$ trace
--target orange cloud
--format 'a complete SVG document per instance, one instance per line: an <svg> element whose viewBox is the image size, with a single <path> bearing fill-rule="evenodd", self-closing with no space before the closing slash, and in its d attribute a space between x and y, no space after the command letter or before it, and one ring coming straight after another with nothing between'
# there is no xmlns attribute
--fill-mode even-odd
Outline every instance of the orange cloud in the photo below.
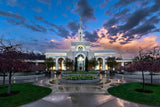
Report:
<svg viewBox="0 0 160 107"><path fill-rule="evenodd" d="M51 42L55 42L54 38L53 40L52 38Z"/></svg>
<svg viewBox="0 0 160 107"><path fill-rule="evenodd" d="M108 32L106 29L102 28L97 32L99 38L98 39L96 42L91 42L92 47L93 46L97 46L95 47L90 48L93 49L99 49L97 50L102 49L100 50L105 49L112 49L116 51L118 57L119 56L121 55L124 58L133 58L137 53L140 47L144 49L150 49L154 47L159 45L158 41L155 40L157 40L157 36L156 35L152 35L150 36L144 37L140 39L134 39L125 44L121 44L121 42L123 42L128 39L123 37L124 34L122 33L117 33L117 35L113 36L112 37L112 38L116 38L116 41L112 43L110 43L111 40L107 37L110 37L110 35L106 33ZM57 41L53 39L50 41L58 44L55 48L58 49L70 49L71 45L71 41L76 41L78 40L78 36L70 37L68 36L67 38L62 40L63 41ZM135 38L138 36L136 35L134 35Z"/></svg>
<svg viewBox="0 0 160 107"><path fill-rule="evenodd" d="M103 28L101 29L97 32L98 34L99 39L95 42L90 43L93 45L98 46L100 47L95 47L91 49L114 49L117 53L117 57L120 53L123 57L127 58L131 58L135 56L135 55L138 51L140 47L144 49L149 49L159 45L157 41L155 40L157 40L157 36L154 35L150 36L144 37L138 40L136 39L134 39L131 41L125 44L120 44L120 42L123 42L128 39L121 36L125 35L123 33L119 34L119 33L114 37L117 37L116 42L110 43L110 39L107 38L111 35L105 33L109 32L105 29ZM102 37L102 32L105 36L106 37ZM138 35L134 35L135 37L136 38L137 36Z"/></svg>
<svg viewBox="0 0 160 107"><path fill-rule="evenodd" d="M77 36L69 37L68 35L68 37L60 41L59 41L53 39L49 41L52 42L58 45L55 45L57 46L52 48L61 49L70 49L71 45L72 40L73 41L77 41L78 39L78 37Z"/></svg>

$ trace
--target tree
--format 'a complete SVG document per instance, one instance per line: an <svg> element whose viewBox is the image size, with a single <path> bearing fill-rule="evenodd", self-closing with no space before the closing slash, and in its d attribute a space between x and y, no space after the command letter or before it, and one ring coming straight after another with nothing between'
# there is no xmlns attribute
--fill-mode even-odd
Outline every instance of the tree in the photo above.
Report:
<svg viewBox="0 0 160 107"><path fill-rule="evenodd" d="M116 58L114 57L108 57L107 60L107 64L110 68L110 70L114 70L112 69L117 65Z"/></svg>
<svg viewBox="0 0 160 107"><path fill-rule="evenodd" d="M159 62L159 60L158 60L160 57L160 53L159 55L160 50L159 47L154 47L154 48L150 50L147 52L146 53L146 58L148 61L149 65L148 70L150 73L151 78L150 81L151 79L151 84L153 84L153 74L154 72L158 72L157 69L158 71L157 66L159 65L160 67Z"/></svg>
<svg viewBox="0 0 160 107"><path fill-rule="evenodd" d="M77 70L77 57L75 57L75 61L74 68L76 72Z"/></svg>
<svg viewBox="0 0 160 107"><path fill-rule="evenodd" d="M121 57L117 57L116 60L123 60L123 58Z"/></svg>
<svg viewBox="0 0 160 107"><path fill-rule="evenodd" d="M19 52L13 51L7 51L9 52L5 52L3 56L3 58L8 62L6 63L7 69L4 70L8 72L9 72L9 77L8 90L8 94L12 93L11 92L11 81L12 79L11 78L14 73L18 71L23 71L21 70L25 69L25 64L23 60L19 55Z"/></svg>
<svg viewBox="0 0 160 107"><path fill-rule="evenodd" d="M143 49L140 49L138 54L133 60L133 65L135 69L133 70L137 71L141 71L142 73L143 89L142 87L143 91L145 91L145 84L144 71L147 71L148 69L149 63L148 62L148 58L147 60L146 55L143 51Z"/></svg>
<svg viewBox="0 0 160 107"><path fill-rule="evenodd" d="M72 67L73 69L73 60L69 59L71 58L66 57L64 61L64 64L68 70L68 67L70 71Z"/></svg>
<svg viewBox="0 0 160 107"><path fill-rule="evenodd" d="M98 64L98 62L94 56L93 58L88 61L89 67L90 65L92 69L92 66L95 70L95 66L99 65Z"/></svg>
<svg viewBox="0 0 160 107"><path fill-rule="evenodd" d="M1 67L0 65L0 71L3 75L3 85L2 83L4 89L5 87L5 78L7 71L8 66L7 65L8 62L1 57L0 56L0 63ZM1 56L1 53L0 55Z"/></svg>
<svg viewBox="0 0 160 107"><path fill-rule="evenodd" d="M55 66L55 62L54 62L53 58L49 57L50 58L46 58L45 63L48 71L49 71L51 67Z"/></svg>
<svg viewBox="0 0 160 107"><path fill-rule="evenodd" d="M86 57L85 62L85 71L88 71L88 57Z"/></svg>
<svg viewBox="0 0 160 107"><path fill-rule="evenodd" d="M21 69L22 65L22 63L20 63L23 59L21 58L20 53L21 48L21 44L12 44L10 40L8 40L6 41L1 38L0 41L0 50L1 56L0 56L3 60L5 62L6 62L5 66L7 66L3 68L6 68L2 71L9 72L9 79L8 90L8 94L12 93L11 92L11 81L12 73L13 71L17 71L17 70ZM2 63L4 62L0 62Z"/></svg>
<svg viewBox="0 0 160 107"><path fill-rule="evenodd" d="M159 47L154 47L154 48L145 52L142 52L144 50L141 49L141 54L139 52L139 55L141 55L141 60L142 60L145 65L141 65L146 68L145 69L145 70L150 72L151 79L149 80L151 80L151 84L153 84L153 75L155 72L159 72L160 70L158 66L160 66L160 59L159 61L160 57L159 51L160 53L159 49L160 51ZM133 60L135 62L140 61L140 56L138 56Z"/></svg>

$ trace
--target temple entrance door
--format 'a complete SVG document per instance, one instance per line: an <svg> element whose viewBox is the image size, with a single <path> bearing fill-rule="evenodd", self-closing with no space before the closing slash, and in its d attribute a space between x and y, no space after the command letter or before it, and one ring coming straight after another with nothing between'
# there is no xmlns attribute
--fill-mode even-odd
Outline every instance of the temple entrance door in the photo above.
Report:
<svg viewBox="0 0 160 107"><path fill-rule="evenodd" d="M64 70L64 64L63 63L64 59L63 58L59 58L58 61L58 70L61 70L59 71Z"/></svg>
<svg viewBox="0 0 160 107"><path fill-rule="evenodd" d="M78 67L77 70L80 71L84 71L85 69L84 56L81 54L77 56L77 63Z"/></svg>
<svg viewBox="0 0 160 107"><path fill-rule="evenodd" d="M97 69L101 71L102 71L102 65L103 59L102 58L98 58L98 64Z"/></svg>

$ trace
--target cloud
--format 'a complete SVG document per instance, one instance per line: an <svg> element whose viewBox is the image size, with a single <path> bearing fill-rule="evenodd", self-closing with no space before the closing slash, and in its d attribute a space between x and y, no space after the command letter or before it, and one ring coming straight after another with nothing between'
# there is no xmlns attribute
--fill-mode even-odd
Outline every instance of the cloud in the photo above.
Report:
<svg viewBox="0 0 160 107"><path fill-rule="evenodd" d="M11 6L15 7L14 6L18 5L17 0L6 0L7 4L7 5Z"/></svg>
<svg viewBox="0 0 160 107"><path fill-rule="evenodd" d="M116 18L112 18L106 22L104 22L103 26L106 28L110 27L116 24L118 21Z"/></svg>
<svg viewBox="0 0 160 107"><path fill-rule="evenodd" d="M66 25L67 29L68 27L69 29L72 33L72 35L75 35L77 33L80 26L78 22L73 20L69 21Z"/></svg>
<svg viewBox="0 0 160 107"><path fill-rule="evenodd" d="M66 38L71 35L69 33L69 32L66 28L61 25L56 27L58 31L56 33L57 35L62 37Z"/></svg>
<svg viewBox="0 0 160 107"><path fill-rule="evenodd" d="M118 2L113 5L115 6L123 6L136 2L138 0L119 0Z"/></svg>
<svg viewBox="0 0 160 107"><path fill-rule="evenodd" d="M42 16L34 16L36 20L40 21L44 21L46 19Z"/></svg>
<svg viewBox="0 0 160 107"><path fill-rule="evenodd" d="M14 7L17 6L21 8L22 9L26 8L25 7L25 6L19 3L18 4L18 0L6 0L7 5ZM1 1L0 0L0 2L1 2Z"/></svg>
<svg viewBox="0 0 160 107"><path fill-rule="evenodd" d="M99 5L101 7L99 8L104 8L109 2L109 0L104 0L104 2Z"/></svg>
<svg viewBox="0 0 160 107"><path fill-rule="evenodd" d="M23 22L24 21L16 21L12 19L7 19L7 22L14 25L20 25L29 29L33 31L42 32L43 33L47 32L47 29L41 25L39 25L32 23L31 24Z"/></svg>
<svg viewBox="0 0 160 107"><path fill-rule="evenodd" d="M50 5L52 4L51 1L52 0L38 0L39 2Z"/></svg>
<svg viewBox="0 0 160 107"><path fill-rule="evenodd" d="M46 21L44 17L42 16L34 16L36 20L41 21L47 25L55 28L49 28L48 30L52 32L53 32L59 36L63 38L67 38L69 36L74 36L75 32L72 32L70 35L70 33L65 27L61 25L57 25L53 23ZM41 26L37 26L31 29L37 30L40 30L42 32L46 32L47 30L45 27ZM69 24L66 25L70 28L71 28L71 25ZM38 28L39 29L34 29L34 28ZM73 28L72 31L74 31ZM74 26L75 28L75 25Z"/></svg>
<svg viewBox="0 0 160 107"><path fill-rule="evenodd" d="M47 25L57 28L58 26L57 25L52 23L45 20L42 21Z"/></svg>
<svg viewBox="0 0 160 107"><path fill-rule="evenodd" d="M43 33L47 32L47 29L44 27L40 25L31 25L24 23L23 25L27 28L28 28L34 31L43 32Z"/></svg>
<svg viewBox="0 0 160 107"><path fill-rule="evenodd" d="M125 21L126 20L126 16L130 15L129 14L129 9L127 8L125 8L119 11L115 14L114 13L114 17L116 17L120 20L124 20Z"/></svg>
<svg viewBox="0 0 160 107"><path fill-rule="evenodd" d="M160 8L159 4L160 6L160 0L154 0L155 2L153 6L151 7L149 12L155 12L159 10Z"/></svg>
<svg viewBox="0 0 160 107"><path fill-rule="evenodd" d="M14 25L20 25L20 22L18 22L12 19L7 19L7 22Z"/></svg>
<svg viewBox="0 0 160 107"><path fill-rule="evenodd" d="M111 43L111 39L107 37L113 37L106 33L109 32L105 29L103 28L101 29L97 32L99 39L98 37L97 41L91 43L91 45L95 46L99 46L97 47L93 47L93 49L113 49L119 54L127 55L127 57L131 57L130 58L134 56L138 51L139 47L143 48L144 49L150 49L154 47L159 45L157 41L155 40L157 40L157 36L153 35L152 36L144 37L138 40L137 39L133 39L133 40L125 44L121 44L121 42L126 41L125 39L128 39L123 37L123 34L117 34L116 39L116 41ZM114 40L114 37L113 38Z"/></svg>
<svg viewBox="0 0 160 107"><path fill-rule="evenodd" d="M37 7L38 8L33 8L34 11L39 13L42 12L41 8Z"/></svg>
<svg viewBox="0 0 160 107"><path fill-rule="evenodd" d="M158 24L160 21L160 20L159 16L153 16L149 19L145 21L147 21L153 24Z"/></svg>
<svg viewBox="0 0 160 107"><path fill-rule="evenodd" d="M67 18L69 18L67 14L66 13L62 13L62 17L63 16Z"/></svg>
<svg viewBox="0 0 160 107"><path fill-rule="evenodd" d="M31 21L28 20L18 13L13 13L9 11L5 12L7 11L4 11L0 10L0 15L3 15L1 16L17 19L15 20L11 19L7 19L7 22L14 25L21 25L34 31L43 32L43 33L47 32L47 29L41 25L34 24L34 23L35 22ZM43 18L44 17L39 17L35 16L35 19L38 20L42 20Z"/></svg>
<svg viewBox="0 0 160 107"><path fill-rule="evenodd" d="M60 41L54 40L56 39L52 39L47 43L51 45L47 48L54 49L70 49L71 45L71 42L74 41L78 41L78 37L77 36L69 37L68 35L68 37Z"/></svg>
<svg viewBox="0 0 160 107"><path fill-rule="evenodd" d="M122 36L124 37L133 35L137 34L135 35L139 35L140 38L141 36L146 34L150 32L151 30L155 28L156 27L152 24L144 24L136 28L131 30L124 35Z"/></svg>
<svg viewBox="0 0 160 107"><path fill-rule="evenodd" d="M128 39L124 39L126 40L120 43L122 44L124 44L128 43L128 42L138 38L139 39L145 35L150 34L148 33L158 32L160 31L159 28L159 26L155 26L160 22L160 20L159 16L154 15L160 10L160 7L157 5L160 5L160 1L159 0L155 0L154 4L153 5L145 6L142 8L140 8L131 13L131 11L127 8L121 9L123 10L117 13L114 13L114 14L110 20L106 21L103 23L103 27L108 30L107 34L111 35L109 36L114 36L114 40L113 37L108 37L112 40L111 43L112 43L116 41L117 37L118 34L122 34L123 32L123 37ZM124 0L123 2L128 2L126 1ZM136 2L136 1L137 0L133 1ZM123 5L125 4L123 3L122 3ZM127 1L129 2L131 1Z"/></svg>
<svg viewBox="0 0 160 107"><path fill-rule="evenodd" d="M138 10L133 13L128 19L126 23L127 24L125 24L121 26L119 26L120 31L121 30L124 30L125 31L130 29L138 25L145 17L149 15L148 9L147 8L143 8L143 9Z"/></svg>
<svg viewBox="0 0 160 107"><path fill-rule="evenodd" d="M66 10L68 11L71 7L69 4L67 7L66 5Z"/></svg>
<svg viewBox="0 0 160 107"><path fill-rule="evenodd" d="M98 50L108 49L112 49L116 51L117 56L121 55L120 54L124 57L122 58L133 58L137 53L140 47L144 49L150 49L154 47L159 45L157 40L157 36L153 35L147 36L149 37L144 37L140 39L139 40L135 39L125 44L121 44L121 42L125 41L125 39L128 39L123 37L123 34L117 34L117 38L116 36L114 39L114 37L106 33L109 32L104 28L100 28L102 29L96 30L98 31L88 32L95 36L96 34L96 40L91 40L92 36L90 37L89 37L91 41L91 48L93 50L97 49ZM60 41L58 41L55 39L51 39L48 43L48 48L53 49L70 49L71 43L73 41L77 41L78 39L78 37L77 36L69 37L68 35L68 37ZM114 42L110 42L115 39L116 38L116 41ZM111 36L112 40L110 38ZM85 36L87 36L86 34Z"/></svg>
<svg viewBox="0 0 160 107"><path fill-rule="evenodd" d="M23 17L23 16L18 13L12 13L14 12L0 10L0 15L7 17L13 18L23 21L27 20Z"/></svg>
<svg viewBox="0 0 160 107"><path fill-rule="evenodd" d="M51 30L49 31L56 32L53 28L52 28L48 30Z"/></svg>
<svg viewBox="0 0 160 107"><path fill-rule="evenodd" d="M88 0L78 0L78 3L76 3L75 8L73 11L75 13L77 13L81 18L82 16L82 21L84 22L96 20L96 18L94 14L94 8L89 4Z"/></svg>
<svg viewBox="0 0 160 107"><path fill-rule="evenodd" d="M89 41L93 42L97 41L98 37L97 31L95 30L91 32L85 31L84 33L85 37L84 38Z"/></svg>
<svg viewBox="0 0 160 107"><path fill-rule="evenodd" d="M75 34L75 29L77 29L77 25L73 25L77 23L71 22L67 23L67 27L71 30L72 33L70 35L70 32L66 29L67 28L62 25L57 25L53 23L49 22L45 20L42 20L42 22L43 22L47 25L54 27L54 29L52 28L53 29L48 29L51 31L55 33L59 36L65 38L67 38L69 36L74 36ZM75 27L74 29L72 26L72 25Z"/></svg>

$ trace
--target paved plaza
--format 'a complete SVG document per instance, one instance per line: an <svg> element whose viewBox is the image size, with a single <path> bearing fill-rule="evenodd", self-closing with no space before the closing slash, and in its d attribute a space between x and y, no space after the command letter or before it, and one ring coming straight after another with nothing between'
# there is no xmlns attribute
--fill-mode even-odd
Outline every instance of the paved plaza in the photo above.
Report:
<svg viewBox="0 0 160 107"><path fill-rule="evenodd" d="M101 74L100 77L102 80L100 83L96 84L70 84L62 83L58 80L61 78L61 75L57 75L55 74L51 76L46 76L42 77L22 80L18 79L13 82L18 83L29 83L42 86L48 87L52 89L52 93L49 95L39 100L32 102L28 104L23 105L20 107L152 107L150 106L144 105L131 102L115 97L109 94L107 91L108 88L114 85L120 84L128 82L133 82L142 81L139 79L126 79L120 76L116 77L116 76L111 77L106 75L107 74ZM57 82L53 84L51 84L50 85L49 80L56 80ZM105 83L102 81L109 79L112 81L109 83Z"/></svg>

